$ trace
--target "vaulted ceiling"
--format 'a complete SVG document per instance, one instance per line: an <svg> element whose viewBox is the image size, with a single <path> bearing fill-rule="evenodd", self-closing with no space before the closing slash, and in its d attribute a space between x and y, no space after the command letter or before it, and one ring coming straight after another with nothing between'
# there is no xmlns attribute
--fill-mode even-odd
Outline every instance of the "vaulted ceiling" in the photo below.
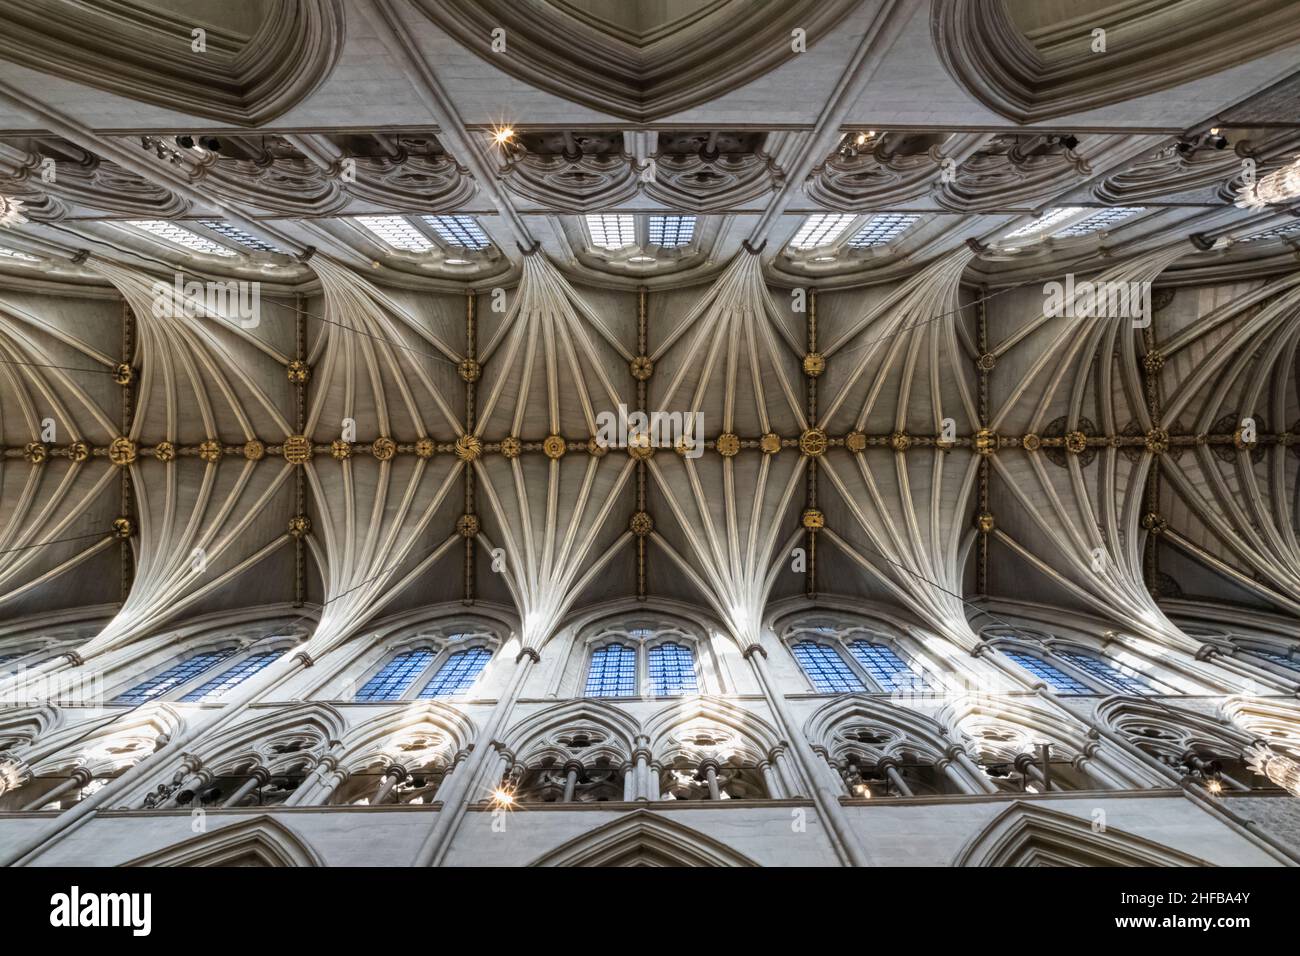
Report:
<svg viewBox="0 0 1300 956"><path fill-rule="evenodd" d="M527 640L541 642L571 609L595 602L650 596L706 606L746 643L773 600L807 593L856 597L899 608L967 649L977 641L974 608L997 597L1072 607L1172 646L1196 646L1166 617L1170 598L1198 598L1288 615L1300 612L1297 534L1300 154L1300 12L1261 1L1250 24L1196 0L1094 4L864 0L825 3L376 0L214 4L44 1L7 14L0 38L0 187L10 218L0 237L0 629L100 618L90 655L204 613L283 603L315 618L313 654L387 613L440 602L486 600L516 608ZM1046 308L1045 284L1065 276L1154 285L1151 325ZM703 448L600 446L601 415L620 408L702 414ZM225 303L195 309L185 282L260 282L257 316Z"/></svg>

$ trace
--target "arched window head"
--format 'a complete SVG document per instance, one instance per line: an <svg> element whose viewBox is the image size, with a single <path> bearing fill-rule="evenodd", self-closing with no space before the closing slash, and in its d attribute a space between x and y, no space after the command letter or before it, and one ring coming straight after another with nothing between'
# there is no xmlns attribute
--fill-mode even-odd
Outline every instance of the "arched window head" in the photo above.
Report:
<svg viewBox="0 0 1300 956"><path fill-rule="evenodd" d="M235 653L234 649L223 649L196 654L139 684L115 698L113 703L122 704L141 704L156 699L196 678L210 668L227 659Z"/></svg>
<svg viewBox="0 0 1300 956"><path fill-rule="evenodd" d="M651 694L655 696L677 696L698 693L699 688L696 674L694 654L688 646L675 642L664 642L650 648L648 656L648 668Z"/></svg>
<svg viewBox="0 0 1300 956"><path fill-rule="evenodd" d="M355 700L359 702L377 702L398 700L433 659L433 653L430 649L421 648L399 654L382 667L356 694Z"/></svg>
<svg viewBox="0 0 1300 956"><path fill-rule="evenodd" d="M1139 695L1148 695L1153 693L1153 689L1142 677L1127 669L1122 669L1108 661L1091 655L1075 652L1060 652L1059 656L1083 670L1109 687L1126 694Z"/></svg>
<svg viewBox="0 0 1300 956"><path fill-rule="evenodd" d="M598 648L592 653L585 692L587 697L631 697L636 695L636 650L630 646L614 643Z"/></svg>
<svg viewBox="0 0 1300 956"><path fill-rule="evenodd" d="M854 640L848 646L855 659L883 691L910 690L929 690L930 685L922 674L912 670L904 660L887 645L860 640Z"/></svg>
<svg viewBox="0 0 1300 956"><path fill-rule="evenodd" d="M1056 692L1065 695L1081 695L1096 694L1095 690L1065 672L1035 656L1020 651L1004 650L1005 655L1030 674L1042 680Z"/></svg>
<svg viewBox="0 0 1300 956"><path fill-rule="evenodd" d="M248 656L222 673L182 696L179 701L188 702L217 699L252 676L260 672L284 653L282 649L256 653Z"/></svg>
<svg viewBox="0 0 1300 956"><path fill-rule="evenodd" d="M834 648L814 641L800 641L792 646L792 652L803 670L820 693L848 693L865 691L864 685Z"/></svg>
<svg viewBox="0 0 1300 956"><path fill-rule="evenodd" d="M473 685L492 655L487 649L477 647L455 652L443 663L434 676L419 693L418 699L444 698L463 694Z"/></svg>

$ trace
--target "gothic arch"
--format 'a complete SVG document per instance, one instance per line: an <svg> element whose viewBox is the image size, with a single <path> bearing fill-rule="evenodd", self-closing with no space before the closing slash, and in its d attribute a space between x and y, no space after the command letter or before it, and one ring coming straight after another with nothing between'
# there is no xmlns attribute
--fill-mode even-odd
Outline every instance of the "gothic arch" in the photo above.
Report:
<svg viewBox="0 0 1300 956"><path fill-rule="evenodd" d="M837 758L845 743L836 732L857 721L881 725L891 732L891 739L882 743L882 756L893 756L902 751L916 752L933 760L939 760L955 744L945 734L942 727L929 717L915 711L866 695L840 696L822 706L810 716L805 725L805 732L813 746L823 746L832 758Z"/></svg>
<svg viewBox="0 0 1300 956"><path fill-rule="evenodd" d="M781 741L781 735L771 725L755 714L724 700L705 698L693 698L664 707L645 722L645 734L649 738L651 751L658 760L663 757L665 749L674 745L671 737L674 731L688 728L693 725L715 725L738 734L741 748L752 752L760 759L764 759Z"/></svg>
<svg viewBox="0 0 1300 956"><path fill-rule="evenodd" d="M325 865L317 853L297 834L270 816L257 816L198 836L162 850L136 858L121 865L128 867L188 866L193 867L319 867Z"/></svg>
<svg viewBox="0 0 1300 956"><path fill-rule="evenodd" d="M722 843L684 825L645 810L637 810L565 843L532 862L530 866L541 867L655 866L662 867L754 867L758 864Z"/></svg>
<svg viewBox="0 0 1300 956"><path fill-rule="evenodd" d="M1214 865L1205 860L1185 854L1158 843L1108 826L1104 832L1094 832L1090 821L1038 805L1016 801L973 837L954 858L951 865L957 867L1067 866L1072 867L1116 866L1121 867L1205 867Z"/></svg>

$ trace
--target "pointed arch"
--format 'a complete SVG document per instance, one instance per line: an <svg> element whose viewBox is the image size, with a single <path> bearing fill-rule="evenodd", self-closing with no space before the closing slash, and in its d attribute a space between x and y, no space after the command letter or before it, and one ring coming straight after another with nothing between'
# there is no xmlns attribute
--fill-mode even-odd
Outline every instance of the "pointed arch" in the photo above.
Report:
<svg viewBox="0 0 1300 956"><path fill-rule="evenodd" d="M317 853L296 833L270 816L257 816L198 836L168 848L136 858L121 865L128 867L151 867L174 866L205 867L320 867L325 865Z"/></svg>
<svg viewBox="0 0 1300 956"><path fill-rule="evenodd" d="M1114 867L1208 867L1214 864L1147 839L1109 826L1102 832L1094 832L1090 822L1060 811L1017 800L968 841L952 861L953 867L1019 867L1023 866Z"/></svg>
<svg viewBox="0 0 1300 956"><path fill-rule="evenodd" d="M565 843L532 862L533 867L595 867L624 866L692 867L757 867L757 863L720 842L695 830L646 810L637 810Z"/></svg>

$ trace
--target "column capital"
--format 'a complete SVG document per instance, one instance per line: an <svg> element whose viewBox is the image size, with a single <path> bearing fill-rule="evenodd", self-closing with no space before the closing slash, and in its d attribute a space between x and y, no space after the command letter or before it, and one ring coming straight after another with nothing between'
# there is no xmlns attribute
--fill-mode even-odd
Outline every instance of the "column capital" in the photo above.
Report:
<svg viewBox="0 0 1300 956"><path fill-rule="evenodd" d="M766 659L768 656L767 651L757 642L749 644L743 651L742 656L747 660L756 652Z"/></svg>
<svg viewBox="0 0 1300 956"><path fill-rule="evenodd" d="M516 664L520 663L526 656L531 658L534 663L540 663L540 655L537 650L529 646L523 646L520 650L515 660Z"/></svg>

